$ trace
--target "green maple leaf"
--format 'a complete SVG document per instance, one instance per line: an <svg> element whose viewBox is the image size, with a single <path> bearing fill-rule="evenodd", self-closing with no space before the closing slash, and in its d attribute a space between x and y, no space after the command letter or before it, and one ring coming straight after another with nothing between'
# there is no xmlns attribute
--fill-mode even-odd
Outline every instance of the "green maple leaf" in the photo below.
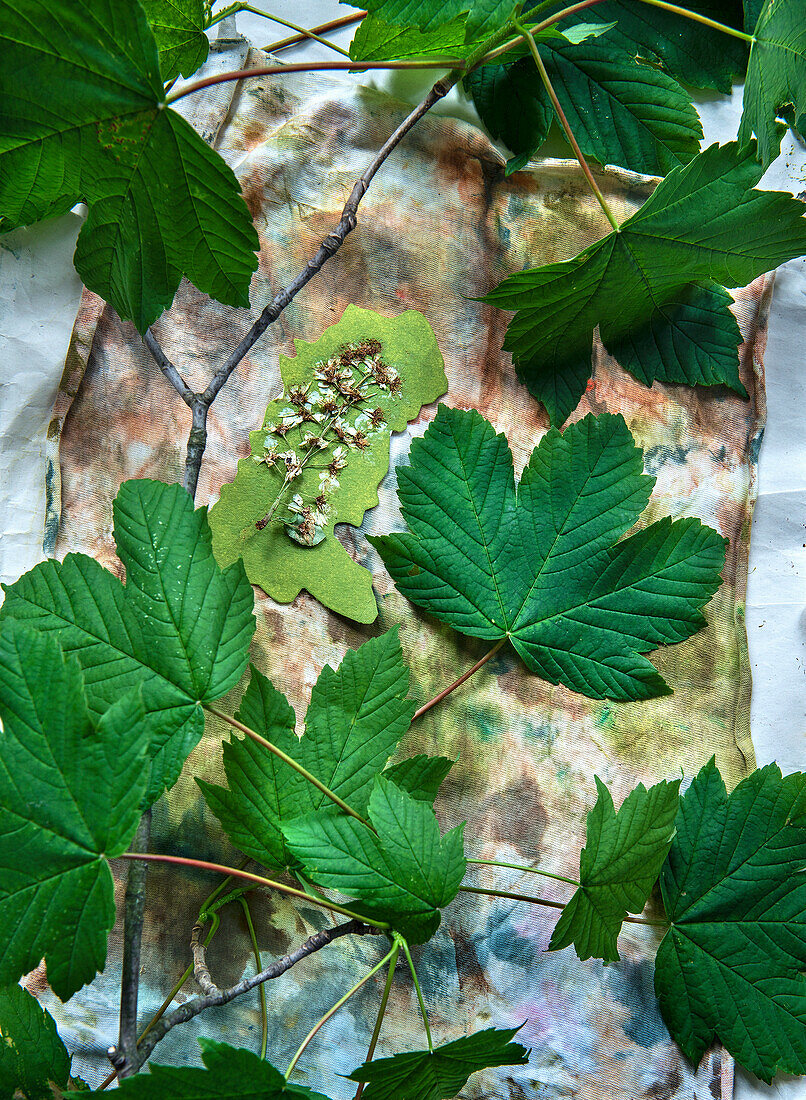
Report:
<svg viewBox="0 0 806 1100"><path fill-rule="evenodd" d="M381 343L384 360L398 372L402 385L399 397L388 393L375 394L370 401L381 409L385 423L368 436L370 446L361 453L349 449L347 467L338 472L338 485L328 497L328 516L317 545L302 546L289 537L282 515L288 515L285 498L279 514L261 530L256 526L280 493L298 493L308 501L318 492L320 467L330 461L332 446L304 471L290 488L283 490L283 472L259 461L266 449L267 429L251 433L252 456L240 461L234 482L222 486L220 500L210 512L214 552L223 565L242 557L249 579L282 604L290 602L304 589L331 610L365 624L374 621L378 614L370 572L355 562L333 533L336 523L361 524L366 510L378 504L377 486L388 469L390 432L403 430L424 405L434 401L448 389L443 361L430 326L421 314L410 310L393 319L350 305L339 322L329 328L313 343L297 341L295 358L280 357L280 372L286 391L315 382L314 370L343 347L374 339ZM263 424L274 423L289 399L286 395L269 404ZM299 450L296 429L279 445ZM300 434L310 426L304 423L298 430Z"/></svg>
<svg viewBox="0 0 806 1100"><path fill-rule="evenodd" d="M689 97L674 79L652 65L637 63L634 57L606 41L566 42L559 35L537 43L537 47L564 112L583 152L604 164L621 165L640 172L662 175L697 155L702 129ZM512 62L481 67L464 79L483 122L494 137L503 139L520 161L534 154L546 138L555 113L531 56Z"/></svg>
<svg viewBox="0 0 806 1100"><path fill-rule="evenodd" d="M782 132L778 118L783 117L802 133L806 130L806 15L801 4L767 0L760 12L754 31L744 91L743 112L738 135L739 141L748 141L754 134L758 139L758 154L765 168L779 154Z"/></svg>
<svg viewBox="0 0 806 1100"><path fill-rule="evenodd" d="M365 813L374 781L410 724L415 705L407 696L410 675L403 659L396 628L348 653L336 671L326 664L314 687L306 716L306 733L300 740L294 732L296 716L284 696L254 668L238 714L240 720L288 754L361 815ZM237 848L270 867L284 867L295 861L286 848L281 826L296 818L330 805L328 798L272 753L248 738L231 740L222 750L229 790L198 780L207 801ZM433 782L430 770L420 777L421 782Z"/></svg>
<svg viewBox="0 0 806 1100"><path fill-rule="evenodd" d="M82 199L90 210L78 239L74 264L83 281L143 332L172 301L183 274L201 290L227 305L248 306L250 276L257 266L258 239L233 172L178 113L166 107L156 42L140 4L101 0L0 0L0 33L4 62L0 74L0 101L4 123L0 137L0 217L3 231L63 212Z"/></svg>
<svg viewBox="0 0 806 1100"><path fill-rule="evenodd" d="M713 759L699 773L681 799L676 834L661 879L662 898L671 926L656 957L655 986L664 1018L675 1041L695 1064L716 1037L741 1065L769 1083L776 1072L806 1074L806 938L803 933L806 908L806 775L797 773L783 777L775 764L766 766L745 778L729 796Z"/></svg>
<svg viewBox="0 0 806 1100"><path fill-rule="evenodd" d="M743 75L747 57L747 45L741 40L664 10L649 6L639 0L603 0L585 11L585 18L594 22L615 23L614 31L608 34L608 42L635 57L662 64L670 74L685 84L699 88L710 88L726 93L730 92L733 80ZM695 0L686 4L685 8L738 29L742 28L743 14L741 0Z"/></svg>
<svg viewBox="0 0 806 1100"><path fill-rule="evenodd" d="M362 1094L369 1100L445 1100L456 1095L464 1086L471 1075L484 1069L508 1065L527 1065L530 1053L522 1045L510 1042L519 1029L508 1030L489 1028L430 1050L408 1052L364 1064L348 1076L350 1080L366 1082L368 1086Z"/></svg>
<svg viewBox="0 0 806 1100"><path fill-rule="evenodd" d="M466 18L461 16L428 32L389 24L375 15L367 15L359 25L350 46L350 57L358 61L442 57L461 57L469 53L470 47L466 42Z"/></svg>
<svg viewBox="0 0 806 1100"><path fill-rule="evenodd" d="M402 513L411 533L372 538L402 595L462 633L496 643L508 639L532 672L594 698L644 699L670 691L645 654L659 645L684 641L705 624L701 609L717 589L725 551L722 537L695 519L661 520L617 542L638 519L649 498L655 480L642 473L642 456L621 416L588 417L561 432L550 429L533 453L516 490L508 443L479 414L442 407L423 438L412 443L410 466L398 468L398 492Z"/></svg>
<svg viewBox="0 0 806 1100"><path fill-rule="evenodd" d="M209 45L205 30L207 19L204 0L140 0L145 11L158 47L162 81L169 81L180 75L190 77L204 62L208 55Z"/></svg>
<svg viewBox="0 0 806 1100"><path fill-rule="evenodd" d="M552 423L562 423L578 403L589 377L593 330L598 323L601 340L610 352L627 336L650 325L663 328L675 322L664 318L668 302L674 307L688 284L707 280L733 287L743 285L779 264L806 251L806 224L802 204L787 194L754 190L763 170L757 162L753 143L741 149L734 143L709 148L684 167L671 171L637 213L618 228L570 260L520 272L503 281L484 301L516 311L503 345L513 353L520 376L532 393L546 404ZM721 357L704 371L700 356L683 343L675 372L693 384L706 379L736 385L736 368L723 372ZM642 364L645 379L654 378L655 359Z"/></svg>
<svg viewBox="0 0 806 1100"><path fill-rule="evenodd" d="M205 1069L198 1067L175 1067L149 1063L148 1072L121 1080L119 1090L126 1100L209 1100L214 1097L218 1100L280 1100L286 1097L296 1097L305 1100L328 1100L322 1094L288 1082L284 1076L268 1062L251 1052L207 1039L199 1039ZM96 1091L89 1094L98 1098L106 1097L106 1092Z"/></svg>
<svg viewBox="0 0 806 1100"><path fill-rule="evenodd" d="M125 691L140 685L151 734L151 765L146 800L148 805L177 780L188 753L199 742L204 726L202 704L212 702L236 685L248 661L248 648L254 629L252 590L239 563L222 571L213 558L205 508L194 511L191 497L180 486L139 479L122 484L114 503L114 530L119 556L128 573L126 586L91 557L72 553L61 562L46 560L6 589L6 600L0 611L0 623L16 618L39 631L55 633L64 651L76 655L84 672L88 704L93 715L100 715Z"/></svg>
<svg viewBox="0 0 806 1100"><path fill-rule="evenodd" d="M4 734L0 785L0 984L14 981L46 959L49 984L64 1001L104 967L107 934L115 920L113 880L106 860L124 852L137 826L146 779L149 732L137 689L124 693L126 687L118 684L117 701L94 722L87 707L80 665L73 657L66 658L55 638L42 635L14 621L0 630L0 713Z"/></svg>
<svg viewBox="0 0 806 1100"><path fill-rule="evenodd" d="M641 913L658 877L674 836L680 781L658 783L647 790L641 783L631 792L616 813L610 792L598 777L594 777L598 794L597 800L587 819L587 842L580 855L580 886L564 909L551 937L549 950L558 950L573 943L579 959L598 958L610 963L618 960L617 938L627 913Z"/></svg>
<svg viewBox="0 0 806 1100"><path fill-rule="evenodd" d="M65 1088L69 1079L70 1057L58 1034L54 1020L25 989L18 985L12 984L0 989L0 1092L4 1097L20 1095L28 1100L53 1100L54 1092L51 1084L59 1088Z"/></svg>
<svg viewBox="0 0 806 1100"><path fill-rule="evenodd" d="M288 845L317 884L357 898L364 914L387 921L414 944L429 940L440 924L440 910L456 896L466 869L463 847L463 824L441 836L434 812L427 802L415 798L382 776L376 776L367 810L372 829L346 814L324 811L294 820L283 827Z"/></svg>
<svg viewBox="0 0 806 1100"><path fill-rule="evenodd" d="M433 803L440 787L455 762L445 757L430 757L423 754L419 754L408 758L384 770L383 777L393 782L416 799Z"/></svg>
<svg viewBox="0 0 806 1100"><path fill-rule="evenodd" d="M436 32L462 15L466 15L466 37L468 41L474 41L493 34L501 28L513 14L517 6L517 0L369 0L365 3L357 0L342 0L354 7L361 6L388 25L406 28L415 27L425 32Z"/></svg>

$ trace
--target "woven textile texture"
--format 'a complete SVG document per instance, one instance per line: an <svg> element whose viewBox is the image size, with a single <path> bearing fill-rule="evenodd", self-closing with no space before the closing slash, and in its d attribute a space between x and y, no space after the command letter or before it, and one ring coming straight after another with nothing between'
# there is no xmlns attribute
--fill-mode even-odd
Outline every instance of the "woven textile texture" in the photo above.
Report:
<svg viewBox="0 0 806 1100"><path fill-rule="evenodd" d="M572 419L607 410L623 414L657 483L645 520L696 515L730 539L723 585L707 609L708 628L688 642L652 655L675 694L641 705L595 702L530 676L506 649L405 738L402 751L439 753L459 758L436 804L444 828L465 820L469 856L540 865L574 877L597 773L620 802L636 783L692 774L712 753L732 785L754 766L748 727L750 682L743 609L755 466L763 419L762 353L772 280L768 277L735 294L747 402L726 390L638 384L597 344L592 382ZM212 503L248 449L248 436L279 389L278 354L294 354L293 339L314 340L352 303L392 316L414 307L430 320L446 363L450 405L477 408L508 438L519 472L548 426L541 409L518 382L509 357L500 350L508 316L474 300L515 270L568 257L606 232L606 223L575 165L546 161L505 179L502 157L479 130L453 120L427 115L384 166L362 204L358 229L244 360L213 406L197 503ZM556 913L466 894L451 906L435 939L416 953L437 1042L487 1026L523 1026L518 1039L533 1049L529 1066L479 1073L461 1094L474 1100L577 1097L586 1100L686 1100L732 1096L731 1063L715 1048L696 1070L683 1060L659 1017L652 986L657 929L626 925L618 965L578 961L572 951L545 953ZM154 326L157 338L194 388L200 388L268 300L298 272L336 221L354 180L407 111L404 103L353 82L292 74L221 86L191 110L190 118L236 170L261 239L260 265L252 284L252 313L224 308L184 283L171 310ZM181 478L189 412L163 379L134 330L90 294L84 294L52 427L46 553L87 552L120 574L111 534L111 502L122 480L134 477ZM398 623L417 699L424 702L477 660L485 650L416 611L398 595L365 535L401 528L392 470L362 529L340 529L345 546L374 573L380 618L366 629L327 611L305 594L283 607L256 591L257 632L252 659L303 713L318 672L367 638ZM376 939L341 940L269 986L269 1058L283 1068L311 1024L380 956ZM140 1012L145 1022L188 963L190 928L215 879L175 868L150 873ZM175 788L155 806L153 848L229 863L238 859L200 797L192 775L223 782L220 743L226 731L212 722ZM116 1038L121 922L111 937L107 970L62 1007L36 972L27 982L57 1018L76 1054L73 1068L96 1084L106 1072L105 1048ZM341 1100L355 1092L343 1079L365 1056L381 991L372 982L323 1029L300 1064L296 1079ZM260 1030L256 993L172 1031L154 1054L155 1062L198 1063L201 1034L258 1050ZM251 904L264 965L325 923L322 913L256 894ZM252 971L252 952L240 905L227 909L207 960L219 987ZM425 1045L412 989L401 971L379 1045L379 1056ZM635 211L654 183L622 172L605 172L600 183L620 219ZM266 62L242 41L219 43L210 64L232 68ZM514 872L485 867L472 881L515 891L535 887ZM431 405L392 445L393 467L436 414ZM569 887L540 885L544 895L566 901ZM243 684L221 706L234 712ZM116 868L122 895L125 867ZM194 995L192 980L178 999Z"/></svg>

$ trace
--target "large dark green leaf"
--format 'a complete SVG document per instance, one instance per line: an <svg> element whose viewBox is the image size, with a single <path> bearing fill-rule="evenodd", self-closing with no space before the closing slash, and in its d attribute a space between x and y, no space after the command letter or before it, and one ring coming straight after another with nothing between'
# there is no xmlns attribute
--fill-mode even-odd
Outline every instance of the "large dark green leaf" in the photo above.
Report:
<svg viewBox="0 0 806 1100"><path fill-rule="evenodd" d="M467 12L466 31L467 40L476 40L490 35L503 26L515 10L517 0L366 0L344 0L355 7L362 6L388 25L406 28L415 27L426 32L435 31Z"/></svg>
<svg viewBox="0 0 806 1100"><path fill-rule="evenodd" d="M289 845L315 883L357 898L363 913L388 922L414 943L428 941L440 923L440 910L455 897L466 869L463 847L463 825L441 836L434 812L429 803L412 797L394 783L378 775L369 801L368 816L373 829L342 813L324 811L294 820L283 828Z"/></svg>
<svg viewBox="0 0 806 1100"><path fill-rule="evenodd" d="M510 1042L519 1029L506 1030L491 1028L437 1047L433 1051L425 1050L404 1053L366 1063L348 1076L353 1080L366 1082L368 1086L363 1093L367 1100L444 1100L455 1096L464 1086L472 1074L484 1069L508 1065L526 1065L530 1053L519 1044Z"/></svg>
<svg viewBox="0 0 806 1100"><path fill-rule="evenodd" d="M415 705L407 696L410 676L402 655L396 628L348 653L336 671L326 664L314 687L306 717L306 732L300 741L294 733L295 714L283 696L255 668L238 714L239 719L294 759L361 815L366 810L375 777L382 769L410 724ZM284 842L281 825L332 803L324 795L277 756L248 738L234 739L224 746L224 764L229 790L198 781L209 804L236 846L266 865L282 867L293 861Z"/></svg>
<svg viewBox="0 0 806 1100"><path fill-rule="evenodd" d="M55 639L14 622L4 622L0 631L0 714L4 734L0 776L0 984L14 981L46 959L49 984L65 1000L104 967L107 934L115 920L113 880L106 860L124 851L137 826L146 780L149 731L137 689L126 692L126 685L118 685L117 701L95 722L86 706L81 668L73 657L66 657Z"/></svg>
<svg viewBox="0 0 806 1100"><path fill-rule="evenodd" d="M806 129L806 12L799 1L782 2L778 0L766 0L759 14L750 55L744 93L744 108L738 136L740 141L749 140L754 134L758 139L758 152L765 167L779 154L782 130L777 118L786 117L802 134Z"/></svg>
<svg viewBox="0 0 806 1100"><path fill-rule="evenodd" d="M402 594L460 632L492 642L508 639L533 673L595 698L640 699L670 691L645 654L658 645L683 641L705 624L701 609L717 588L724 559L724 539L696 519L662 520L618 542L640 516L655 482L642 473L642 456L621 416L588 417L560 432L552 428L535 449L516 491L511 454L505 440L479 414L442 407L423 438L412 443L410 467L398 467L398 490L402 513L412 533L372 539Z"/></svg>
<svg viewBox="0 0 806 1100"><path fill-rule="evenodd" d="M177 780L186 756L200 739L205 724L201 704L213 702L236 685L248 661L248 648L254 629L253 594L240 561L222 571L213 558L205 508L194 512L192 500L182 487L145 480L124 482L114 503L114 529L119 555L128 573L126 586L93 559L81 554L70 554L61 562L46 560L6 589L6 600L0 612L0 622L15 618L42 632L54 632L64 650L77 656L84 673L88 704L93 715L101 714L124 692L139 684L151 731L151 765L147 796L149 804Z"/></svg>
<svg viewBox="0 0 806 1100"><path fill-rule="evenodd" d="M90 213L78 239L75 262L83 281L143 331L171 302L183 274L200 289L228 305L247 306L250 278L257 265L258 239L233 172L178 113L166 108L156 43L141 5L105 0L0 0L0 46L4 55L0 75L0 217L3 229L29 224L69 208L80 199L88 203Z"/></svg>
<svg viewBox="0 0 806 1100"><path fill-rule="evenodd" d="M206 24L205 0L141 0L158 46L162 80L169 81L180 75L190 77L206 60L208 53L208 39L204 32Z"/></svg>
<svg viewBox="0 0 806 1100"><path fill-rule="evenodd" d="M25 989L15 983L0 989L0 1096L6 1097L20 1095L27 1100L53 1100L54 1092L51 1084L64 1089L69 1079L70 1061L68 1053L58 1034L54 1020Z"/></svg>
<svg viewBox="0 0 806 1100"><path fill-rule="evenodd" d="M650 174L663 174L689 160L698 153L702 129L689 97L675 80L658 68L642 63L609 42L605 39L570 43L558 36L539 42L537 48L564 112L583 153L605 164L614 164ZM545 139L553 110L532 57L501 66L485 66L465 79L481 117L491 134L504 140L518 158L534 154Z"/></svg>
<svg viewBox="0 0 806 1100"><path fill-rule="evenodd" d="M756 160L754 143L742 148L735 143L708 148L688 165L671 172L634 216L571 260L520 272L501 283L485 300L504 309L516 310L503 345L513 353L520 375L534 395L545 402L553 423L563 422L581 398L590 369L593 330L597 324L604 346L611 351L629 334L642 330L659 310L678 301L682 290L694 281L711 280L732 287L746 284L758 275L806 251L806 223L802 204L787 194L754 190L763 170ZM691 344L679 346L688 358L674 369L694 385L707 377L735 385L735 371L725 371L721 357L703 367L701 353ZM659 361L653 351L641 365L644 379L652 380Z"/></svg>
<svg viewBox="0 0 806 1100"><path fill-rule="evenodd" d="M596 776L597 800L587 819L587 842L580 855L580 886L564 909L551 937L549 950L557 950L573 943L578 956L583 960L593 957L609 962L618 961L617 938L627 913L641 913L657 879L673 839L680 781L658 783L647 790L641 783L631 792L616 813L610 791Z"/></svg>
<svg viewBox="0 0 806 1100"><path fill-rule="evenodd" d="M662 896L671 928L662 942L656 960L655 985L662 1013L674 1039L696 1064L716 1037L740 1064L769 1083L776 1072L806 1073L806 880L806 776L800 772L784 777L774 764L752 773L729 795L713 759L700 772L681 799L675 838L661 877Z"/></svg>

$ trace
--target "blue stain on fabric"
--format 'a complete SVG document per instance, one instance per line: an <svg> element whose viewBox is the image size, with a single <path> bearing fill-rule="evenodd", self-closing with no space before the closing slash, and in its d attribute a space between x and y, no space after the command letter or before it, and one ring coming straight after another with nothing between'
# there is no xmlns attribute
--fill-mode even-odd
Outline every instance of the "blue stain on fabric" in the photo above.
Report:
<svg viewBox="0 0 806 1100"><path fill-rule="evenodd" d="M532 941L518 932L513 926L510 919L510 911L497 907L488 915L486 932L475 941L477 956L482 966L487 966L490 956L502 961L528 969L533 963L535 955L535 946Z"/></svg>
<svg viewBox="0 0 806 1100"><path fill-rule="evenodd" d="M660 1015L654 989L652 964L647 960L636 963L624 960L610 969L607 982L609 990L618 1001L628 1009L630 1014L623 1027L628 1038L643 1048L649 1048L660 1042L668 1040L668 1031Z"/></svg>

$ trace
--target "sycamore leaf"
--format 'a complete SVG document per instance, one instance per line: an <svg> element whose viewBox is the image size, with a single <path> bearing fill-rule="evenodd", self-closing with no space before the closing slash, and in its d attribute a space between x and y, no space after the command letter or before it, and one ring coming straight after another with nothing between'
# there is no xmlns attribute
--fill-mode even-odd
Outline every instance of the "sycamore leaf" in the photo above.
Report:
<svg viewBox="0 0 806 1100"><path fill-rule="evenodd" d="M388 922L414 944L428 941L441 923L439 910L455 898L466 869L463 847L463 824L441 836L433 809L426 801L419 801L382 776L376 777L368 805L368 818L375 831L348 815L324 810L290 822L284 829L288 845L304 866L308 876L319 885L357 898L363 913Z"/></svg>
<svg viewBox="0 0 806 1100"><path fill-rule="evenodd" d="M295 736L295 713L283 696L255 668L238 714L240 720L288 754L361 815L366 811L375 776L381 771L410 724L416 704L407 698L409 679L396 628L346 654L337 671L326 665L315 684L306 716L306 731L301 740ZM207 801L236 846L265 865L283 867L295 862L283 840L282 824L331 804L329 799L274 754L247 737L224 744L223 756L229 790L197 780ZM432 768L419 776L423 783L433 783Z"/></svg>
<svg viewBox="0 0 806 1100"><path fill-rule="evenodd" d="M106 859L123 853L137 826L147 773L148 731L138 691L118 684L117 701L95 722L87 709L80 666L73 657L66 657L55 638L43 635L15 622L5 622L0 633L0 714L4 737L0 773L0 984L14 981L46 959L49 984L64 1001L104 967L107 935L115 920L113 881Z"/></svg>
<svg viewBox="0 0 806 1100"><path fill-rule="evenodd" d="M709 148L684 167L671 171L637 213L612 232L571 260L517 273L500 284L485 300L504 309L516 310L503 345L516 359L519 375L534 395L545 402L553 424L563 422L577 404L589 377L593 331L596 325L608 351L627 335L643 326L668 303L675 303L686 286L705 279L733 287L743 285L779 264L806 251L806 223L802 204L787 194L754 190L763 170L757 162L753 143L741 149L733 143ZM707 377L729 382L716 361L704 372L700 355L681 343L687 361L677 364L694 384ZM642 365L645 378L654 378L652 359Z"/></svg>
<svg viewBox="0 0 806 1100"><path fill-rule="evenodd" d="M98 0L0 0L0 44L4 62L0 72L0 100L4 122L0 143L0 215L3 231L54 215L83 199L90 211L78 239L74 264L88 288L98 293L143 332L172 301L183 274L201 290L227 305L248 306L250 276L257 266L258 239L234 173L179 114L166 107L156 42L140 4Z"/></svg>
<svg viewBox="0 0 806 1100"><path fill-rule="evenodd" d="M511 17L517 5L517 0L366 0L343 0L355 7L365 7L371 15L375 15L389 25L406 28L415 27L425 32L436 31L466 13L466 37L469 42L494 34Z"/></svg>
<svg viewBox="0 0 806 1100"><path fill-rule="evenodd" d="M119 555L128 573L126 586L88 555L70 554L61 562L45 561L8 587L0 621L20 620L39 631L55 633L64 651L76 655L83 669L89 709L97 717L128 689L140 685L151 735L151 767L145 802L149 804L177 779L188 753L199 741L205 724L201 704L213 702L236 685L248 661L248 649L254 629L253 594L240 562L222 571L213 558L205 508L194 511L191 497L179 486L143 480L124 482L114 502L114 531Z"/></svg>
<svg viewBox="0 0 806 1100"><path fill-rule="evenodd" d="M266 1061L250 1051L207 1039L199 1039L205 1069L198 1067L176 1067L149 1063L147 1072L120 1080L119 1090L124 1100L233 1100L281 1100L286 1097L302 1098L306 1100L328 1100L322 1094L288 1082L282 1073ZM90 1094L100 1099L108 1096L105 1092L97 1091Z"/></svg>
<svg viewBox="0 0 806 1100"><path fill-rule="evenodd" d="M350 58L361 61L442 57L458 58L464 56L471 48L465 41L465 16L456 18L427 32L389 24L374 15L367 15L359 25L350 46Z"/></svg>
<svg viewBox="0 0 806 1100"><path fill-rule="evenodd" d="M479 414L442 407L423 438L412 442L410 466L398 468L398 496L410 533L372 538L402 595L463 633L495 643L508 638L531 672L594 698L645 699L670 691L645 654L659 645L684 641L705 624L701 609L717 589L726 551L723 538L695 519L661 520L617 542L638 519L649 498L655 480L642 473L642 457L621 415L590 416L560 432L551 428L534 451L516 490L508 443Z"/></svg>
<svg viewBox="0 0 806 1100"><path fill-rule="evenodd" d="M635 58L608 42L582 41L576 45L557 37L538 42L538 50L582 152L605 164L614 164L650 174L662 174L688 161L698 153L702 129L689 97L675 80L658 68L636 62ZM481 117L491 134L504 140L516 156L533 155L545 139L554 111L531 56L514 62L480 68L465 79Z"/></svg>
<svg viewBox="0 0 806 1100"><path fill-rule="evenodd" d="M366 510L378 504L377 487L388 468L390 432L403 430L425 405L434 401L448 389L443 361L430 326L421 314L410 310L393 319L350 305L340 320L313 343L297 341L295 358L279 357L284 394L268 406L262 429L249 435L253 454L239 462L234 482L222 486L220 500L210 512L214 553L223 565L242 557L249 579L282 604L291 602L304 589L331 610L365 624L378 617L371 573L355 562L333 532L337 523L361 524ZM387 365L399 379L394 392L369 378L360 355L350 369L354 383L365 377L363 400L346 395L322 376L349 369L338 363L373 341L381 348L371 359ZM306 546L302 531L305 508L311 536ZM323 446L304 442L315 435ZM377 427L369 418L378 409Z"/></svg>
<svg viewBox="0 0 806 1100"><path fill-rule="evenodd" d="M13 983L0 989L0 1095L5 1097L19 1094L27 1100L53 1100L54 1093L51 1084L59 1088L65 1088L69 1079L70 1061L68 1053L58 1034L54 1020L25 989Z"/></svg>
<svg viewBox="0 0 806 1100"><path fill-rule="evenodd" d="M803 925L806 906L806 774L783 776L775 764L750 773L729 796L713 759L699 773L680 801L676 835L661 877L662 898L671 926L656 957L655 986L664 1018L675 1041L695 1064L716 1037L741 1065L769 1083L777 1072L806 1074L806 938Z"/></svg>
<svg viewBox="0 0 806 1100"><path fill-rule="evenodd" d="M204 31L207 24L205 0L140 0L146 14L158 47L162 80L167 82L180 75L188 78L203 64L208 55L209 43Z"/></svg>
<svg viewBox="0 0 806 1100"><path fill-rule="evenodd" d="M455 762L445 757L430 757L423 754L419 754L402 761L386 769L383 773L384 778L389 780L416 799L433 803L440 787Z"/></svg>
<svg viewBox="0 0 806 1100"><path fill-rule="evenodd" d="M446 1100L456 1095L464 1086L471 1075L484 1069L508 1065L527 1065L530 1053L522 1045L510 1042L519 1029L510 1030L490 1028L437 1047L433 1051L425 1050L404 1053L364 1064L349 1075L349 1079L364 1082L368 1085L363 1094L367 1100Z"/></svg>
<svg viewBox="0 0 806 1100"><path fill-rule="evenodd" d="M671 75L685 84L699 88L710 88L726 93L730 93L732 82L744 73L747 56L747 46L743 41L665 10L649 6L641 0L604 0L585 10L585 18L595 22L616 23L613 31L608 34L608 42L635 57L662 64ZM689 0L684 8L741 30L743 16L741 0Z"/></svg>
<svg viewBox="0 0 806 1100"><path fill-rule="evenodd" d="M564 909L551 937L549 950L558 950L573 943L579 959L598 958L610 963L618 960L617 939L626 914L641 912L657 879L674 836L680 781L661 782L647 789L641 783L631 792L616 813L609 789L595 776L598 798L587 819L587 842L580 855L580 886Z"/></svg>
<svg viewBox="0 0 806 1100"><path fill-rule="evenodd" d="M765 168L779 154L782 131L777 118L784 117L802 133L806 130L806 13L801 3L766 0L758 18L748 64L743 103L744 108L738 135L739 141L748 141L754 134L758 139L758 155Z"/></svg>

